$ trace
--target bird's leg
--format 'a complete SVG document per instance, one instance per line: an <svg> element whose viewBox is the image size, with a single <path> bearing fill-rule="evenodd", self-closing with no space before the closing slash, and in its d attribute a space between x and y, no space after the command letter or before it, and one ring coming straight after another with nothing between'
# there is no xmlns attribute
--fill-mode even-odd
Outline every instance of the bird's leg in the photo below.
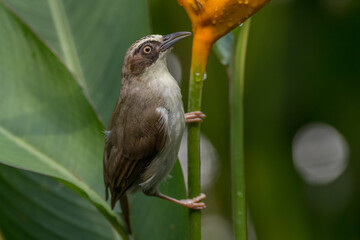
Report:
<svg viewBox="0 0 360 240"><path fill-rule="evenodd" d="M163 194L158 191L157 191L153 193L145 193L145 194L158 197L172 202L188 208L190 209L194 209L199 210L206 208L206 207L205 203L201 202L200 201L207 197L205 196L207 195L203 194L203 193L196 197L191 199L183 199L179 200L168 196Z"/></svg>
<svg viewBox="0 0 360 240"><path fill-rule="evenodd" d="M204 114L200 111L195 111L193 112L185 113L186 124L187 123L198 122L202 122L203 120L206 116L205 114Z"/></svg>

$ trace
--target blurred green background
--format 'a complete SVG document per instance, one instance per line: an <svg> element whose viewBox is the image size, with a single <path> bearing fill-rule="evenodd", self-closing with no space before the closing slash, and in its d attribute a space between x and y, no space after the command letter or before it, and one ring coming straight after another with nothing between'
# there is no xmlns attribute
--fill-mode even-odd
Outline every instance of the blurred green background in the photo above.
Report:
<svg viewBox="0 0 360 240"><path fill-rule="evenodd" d="M273 0L252 17L247 56L245 79L245 143L247 194L249 211L249 239L269 240L346 239L352 240L360 239L360 143L360 0ZM203 211L203 239L232 239L231 224L229 138L228 79L226 69L214 55L210 55L203 95L203 112L208 116L202 125L202 131L207 143L204 147L203 165L207 180L203 188L207 196L207 209ZM175 1L149 0L148 9L143 8L139 14L149 14L149 22L140 21L126 29L113 29L124 34L131 32L132 39L124 40L115 57L108 59L115 66L104 69L103 82L93 86L96 105L104 104L101 96L96 95L96 90L108 85L113 86L108 96L110 102L115 102L120 84L119 78L107 78L106 72L118 72L127 45L148 33L165 34L178 31L191 31L191 25L186 13ZM182 89L186 110L191 40L178 43L173 52L181 65ZM2 199L6 197L5 191L11 191L4 178L11 179L11 171L21 171L2 166L0 177ZM38 176L26 173L22 178L15 178L18 182L40 181ZM101 109L102 116L110 116L111 107ZM97 238L112 238L110 233ZM75 11L69 3L67 12ZM107 31L105 38L114 39ZM0 228L5 225L0 216ZM140 24L150 24L148 29ZM108 16L104 12L100 19ZM59 187L65 192L69 190Z"/></svg>
<svg viewBox="0 0 360 240"><path fill-rule="evenodd" d="M245 142L247 193L250 217L257 239L360 239L360 180L359 176L360 98L360 2L352 0L341 1L333 0L273 0L252 18L248 47L245 78ZM208 196L208 207L204 212L204 224L213 224L205 227L204 239L221 239L216 233L221 226L230 231L231 215L229 161L228 79L225 70L213 54L210 58L207 70L207 78L204 85L203 110L208 117L202 126L203 134L209 138L218 153L220 164L219 173L213 186L205 192ZM152 19L155 32L169 32L186 28L186 16L178 12L175 3L168 3L172 13L162 11L165 4L161 1L152 1ZM185 78L188 75L188 55L182 59ZM296 161L293 157L293 152L305 144L311 145L298 150L303 151ZM294 142L294 137L299 130L299 135L309 133L302 141ZM187 81L182 85L186 103ZM172 19L166 25L163 21L163 17ZM174 52L179 54L184 51L177 48ZM255 239L251 229L249 238ZM294 161L299 162L296 169Z"/></svg>

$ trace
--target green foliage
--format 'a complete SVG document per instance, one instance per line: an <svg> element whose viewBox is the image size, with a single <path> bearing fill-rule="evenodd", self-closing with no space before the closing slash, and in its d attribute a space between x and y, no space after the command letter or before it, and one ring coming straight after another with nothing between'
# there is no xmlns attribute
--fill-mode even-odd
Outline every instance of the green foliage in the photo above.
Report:
<svg viewBox="0 0 360 240"><path fill-rule="evenodd" d="M214 53L215 53L222 65L226 66L229 65L231 61L233 56L234 40L234 36L233 32L231 32L229 33L220 39L214 44L213 49Z"/></svg>
<svg viewBox="0 0 360 240"><path fill-rule="evenodd" d="M102 133L103 127L97 117L96 113L88 102L81 89L71 74L57 57L15 16L7 9L1 6L0 13L1 20L0 26L1 36L8 36L0 38L1 65L0 70L2 82L1 108L0 147L2 149L1 162L8 165L54 177L69 183L74 188L96 205L115 225L119 225L119 217L111 210L106 202L100 197L104 192L102 180L101 161L103 140Z"/></svg>
<svg viewBox="0 0 360 240"><path fill-rule="evenodd" d="M250 18L243 25L236 38L236 44L231 55L232 60L230 64L231 71L230 82L230 119L231 131L230 135L231 167L231 185L233 216L233 226L235 239L247 239L248 236L247 231L247 212L245 172L244 141L244 89L245 63L247 46L250 29Z"/></svg>
<svg viewBox="0 0 360 240"><path fill-rule="evenodd" d="M67 188L62 184L51 178L5 166L0 164L0 196L1 200L0 209L0 225L6 239L101 239L118 239L109 222L105 220L93 205L86 200Z"/></svg>
<svg viewBox="0 0 360 240"><path fill-rule="evenodd" d="M34 1L33 5L25 1L9 1L0 5L0 77L1 97L0 136L1 162L7 165L54 177L90 201L100 212L94 212L94 207L89 207L89 203L71 193L52 186L56 184L48 178L26 173L20 170L15 171L4 167L0 169L4 184L8 189L6 197L0 200L5 207L14 198L12 207L18 215L32 217L29 220L39 223L37 227L26 226L24 231L14 232L14 228L23 229L27 221L9 214L8 208L1 208L4 213L0 227L5 237L15 236L23 238L49 239L50 236L57 236L62 228L54 228L50 220L68 219L76 215L83 214L81 219L87 227L83 230L85 235L93 232L102 238L116 238L115 230L125 237L120 216L114 212L104 200L104 188L102 176L102 154L104 142L102 132L105 128L99 119L99 115L107 122L117 98L119 90L123 54L131 43L149 32L147 22L147 7L145 2L113 1L113 5L96 1L92 4L78 1L64 1L69 24L81 65L85 78L85 84L83 88L57 55L62 56L60 31L56 33L47 1ZM148 198L138 194L132 204L132 220L137 231L136 239L151 239L153 229L163 229L162 236L175 236L181 239L186 232L186 210L169 204L162 204L163 213L159 218L152 209L157 209L161 200ZM179 165L172 173L172 181L165 182L161 190L179 197L184 197L185 190ZM61 232L61 237L68 239L81 235L82 229L77 232L77 221L68 221L64 226L72 230ZM18 195L19 181L27 176L37 178L22 194ZM146 227L142 221L144 214L165 220L147 222ZM62 212L63 216L53 212L60 206L67 206L70 211ZM51 197L55 194L65 194L64 198L58 198L59 204L53 203ZM38 204L39 200L49 203L40 209L30 206ZM134 12L126 12L129 8L136 9L142 18L137 17ZM41 39L29 28L27 23L39 34ZM137 26L136 30L130 30L128 25ZM13 11L24 19L26 24L16 16ZM31 192L42 192L34 197ZM124 36L122 29L129 29ZM16 206L20 199L24 204ZM104 215L108 221L101 217L100 213ZM46 234L39 233L45 229ZM53 53L51 49L55 49L57 53ZM13 171L11 175L5 173Z"/></svg>
<svg viewBox="0 0 360 240"><path fill-rule="evenodd" d="M183 9L174 1L152 0L148 2L144 0L62 0L85 81L85 89L81 88L69 67L64 66L65 59L47 0L1 0L0 7L0 161L20 168L0 165L0 239L80 239L119 239L114 227L85 197L86 192L74 186L86 184L106 210L102 181L102 162L103 131L112 111L119 92L122 60L127 47L134 41L149 33L165 34L178 31L191 31L191 24ZM359 239L359 169L358 124L360 120L359 107L359 54L360 6L357 1L272 1L252 18L246 63L244 110L246 193L249 212L258 240L310 239ZM202 108L207 117L202 124L202 132L216 148L220 167L211 188L207 190L206 209L203 213L204 222L212 229L226 230L226 225L210 225L206 218L218 216L230 224L232 209L231 204L230 179L229 74L222 63L227 64L229 55L219 55L215 44L215 54L210 55L204 89ZM349 164L345 172L335 181L325 185L313 186L304 182L292 163L291 144L298 129L305 124L314 121L327 122L340 131L348 143L350 151ZM187 210L162 200L146 197L140 192L131 198L132 221L136 239L187 239ZM190 62L190 38L177 44L173 51L179 57L183 71L182 92L186 103ZM178 164L171 177L162 184L162 191L178 198L185 198L185 191ZM25 168L43 172L48 176L27 172ZM82 195L69 190L64 185L71 187ZM63 182L66 177L74 182ZM204 232L203 237L213 237Z"/></svg>

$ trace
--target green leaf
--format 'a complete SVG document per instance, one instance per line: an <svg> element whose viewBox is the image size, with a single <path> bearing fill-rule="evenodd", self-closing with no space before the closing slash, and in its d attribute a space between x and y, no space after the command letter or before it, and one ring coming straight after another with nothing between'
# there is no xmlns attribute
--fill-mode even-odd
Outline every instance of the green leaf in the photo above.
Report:
<svg viewBox="0 0 360 240"><path fill-rule="evenodd" d="M66 21L69 25L70 31L85 79L85 84L91 100L106 125L108 122L116 102L119 92L121 80L121 71L124 54L129 46L138 39L150 33L148 7L147 0L109 0L105 1L91 0L64 0L63 3L65 11ZM48 2L44 0L34 0L30 1L16 0L6 0L12 9L32 27L47 44L53 48L64 58L59 36L62 32L57 32Z"/></svg>
<svg viewBox="0 0 360 240"><path fill-rule="evenodd" d="M243 99L245 75L245 63L247 46L250 27L250 19L248 19L237 35L233 55L233 60L230 64L230 68L232 68L230 79L231 79L229 86L230 92L230 99L229 103L230 111L230 147L231 151L230 155L231 169L231 179L233 218L233 227L235 239L247 239L247 215L245 185L245 166L244 143L244 99Z"/></svg>
<svg viewBox="0 0 360 240"><path fill-rule="evenodd" d="M103 127L85 96L89 94L91 101L107 123L119 93L122 61L125 52L132 42L148 33L148 17L146 1L88 1L64 1L65 11L82 69L84 71L86 86L85 93L62 63L30 30L7 10L3 10L10 19L0 23L0 43L2 43L0 62L7 62L0 67L0 77L7 80L0 85L8 94L0 96L0 100L8 98L12 100L0 103L0 108L4 113L0 118L0 151L6 153L0 157L0 161L9 165L33 171L55 177L93 203L117 229L121 221L103 200L104 192L102 176ZM160 229L157 236L177 236L180 240L187 230L187 210L162 200L146 197L140 192L132 204L132 219L136 239L148 239L154 229ZM7 4L30 25L45 42L62 56L61 45L48 4L43 0L26 1L8 0ZM182 174L179 169L172 172L173 179L161 187L161 191L175 197L184 198L185 194ZM148 222L145 229L141 227L144 214L156 216L157 221ZM157 209L161 209L162 215L157 214Z"/></svg>
<svg viewBox="0 0 360 240"><path fill-rule="evenodd" d="M234 46L234 34L231 32L229 33L217 41L213 46L213 50L215 54L221 63L221 64L225 66L229 65L232 59L232 55Z"/></svg>
<svg viewBox="0 0 360 240"><path fill-rule="evenodd" d="M120 225L121 220L109 207L107 203L99 196L104 194L102 175L102 164L101 160L102 156L103 137L101 132L103 128L96 114L71 74L51 51L15 16L1 4L0 9L0 57L0 87L1 91L0 100L1 113L0 119L0 162L12 166L55 177L67 182L80 192L100 210L117 229L120 233L124 235L123 231Z"/></svg>
<svg viewBox="0 0 360 240"><path fill-rule="evenodd" d="M3 231L4 236L8 239L75 239L115 239L116 236L112 229L110 224L103 218L96 208L83 198L67 188L62 184L48 177L43 176L9 167L0 164L0 226Z"/></svg>

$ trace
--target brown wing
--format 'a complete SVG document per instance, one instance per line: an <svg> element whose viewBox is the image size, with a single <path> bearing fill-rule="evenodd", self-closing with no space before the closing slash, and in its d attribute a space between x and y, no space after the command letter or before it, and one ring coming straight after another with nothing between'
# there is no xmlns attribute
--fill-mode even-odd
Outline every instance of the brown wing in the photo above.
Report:
<svg viewBox="0 0 360 240"><path fill-rule="evenodd" d="M108 187L112 195L111 204L113 208L117 200L121 198L129 188L138 183L139 178L141 174L154 158L157 153L161 151L165 143L167 134L164 125L163 116L155 109L159 106L160 100L153 97L135 96L127 96L127 98L120 98L114 110L106 138L103 161L104 165L104 178L106 189L106 200L108 197Z"/></svg>

